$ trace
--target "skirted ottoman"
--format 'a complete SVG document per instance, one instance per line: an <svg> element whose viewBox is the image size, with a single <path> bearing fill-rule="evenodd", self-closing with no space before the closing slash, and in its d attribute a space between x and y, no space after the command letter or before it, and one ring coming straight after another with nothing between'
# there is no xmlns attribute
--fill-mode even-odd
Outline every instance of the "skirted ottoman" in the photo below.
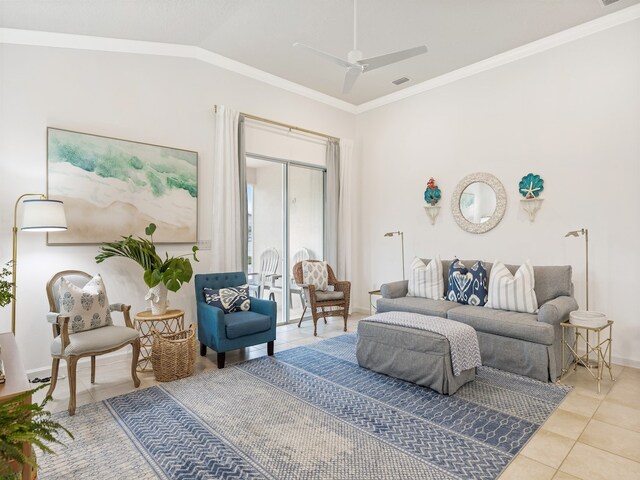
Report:
<svg viewBox="0 0 640 480"><path fill-rule="evenodd" d="M446 319L405 312L385 312L361 320L358 325L358 336L356 352L357 360L361 367L430 388L442 394L452 395L463 385L475 379L475 366L480 366L480 357L476 334L472 327ZM450 342L453 338L448 339L450 329L456 332L457 347L466 358L466 362L457 361L470 368L465 368L454 375ZM443 333L435 333L428 329L439 330ZM464 341L460 343L461 334Z"/></svg>

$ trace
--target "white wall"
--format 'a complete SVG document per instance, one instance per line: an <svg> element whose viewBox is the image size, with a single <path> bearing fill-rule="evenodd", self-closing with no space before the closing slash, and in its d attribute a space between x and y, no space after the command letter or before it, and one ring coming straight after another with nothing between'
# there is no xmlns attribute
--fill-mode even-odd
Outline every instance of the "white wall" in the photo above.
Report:
<svg viewBox="0 0 640 480"><path fill-rule="evenodd" d="M361 154L360 178L362 188L358 232L359 257L356 266L358 288L354 289L355 305L367 309L366 290L400 278L398 238L383 238L384 232L399 229L405 233L407 267L414 255L452 257L519 263L529 259L537 265L572 264L578 301L584 306L584 240L564 237L565 232L585 226L590 230L591 309L605 311L615 322L613 356L640 367L640 327L636 297L640 286L637 270L640 265L640 196L637 189L640 176L640 21L635 21L360 115L358 125ZM451 193L462 176L482 170L496 175L506 187L508 202L504 219L494 230L482 235L467 234L455 224L450 210ZM544 203L534 224L530 222L519 204L518 181L528 172L538 173L545 179ZM443 193L441 215L432 227L423 209L423 193L430 175L436 179Z"/></svg>
<svg viewBox="0 0 640 480"><path fill-rule="evenodd" d="M201 241L210 241L211 221L212 198L211 184L214 132L213 105L224 104L241 111L327 133L338 137L355 138L354 115L196 60L167 57L0 44L0 262L11 258L11 229L14 201L24 192L41 192L46 190L46 127L50 126L199 151L199 236ZM131 302L133 312L146 308L143 299L146 290L139 267L125 259L112 259L98 266L93 260L98 246L62 247L46 247L44 234L21 233L19 246L17 339L27 369L35 369L50 364L49 347L52 332L44 317L48 309L44 290L46 282L55 271L72 268L103 273L111 301ZM187 320L194 320L194 302L193 285L188 285L176 294L169 294L172 305L187 310ZM201 251L197 272L209 272L211 252ZM10 307L0 309L0 331L10 330ZM189 250L186 246L168 246L169 254L180 254Z"/></svg>

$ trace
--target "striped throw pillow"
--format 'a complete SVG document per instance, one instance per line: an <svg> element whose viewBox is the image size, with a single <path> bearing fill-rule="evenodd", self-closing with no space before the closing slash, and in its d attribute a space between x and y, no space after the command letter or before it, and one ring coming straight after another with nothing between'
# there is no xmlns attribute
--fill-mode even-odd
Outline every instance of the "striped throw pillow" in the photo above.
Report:
<svg viewBox="0 0 640 480"><path fill-rule="evenodd" d="M489 300L485 306L489 308L519 312L528 313L536 313L538 309L538 305L536 295L534 289L535 285L534 270L529 260L520 266L513 276L501 261L496 261L493 265L490 273L488 295Z"/></svg>
<svg viewBox="0 0 640 480"><path fill-rule="evenodd" d="M410 267L410 273L408 285L408 292L407 296L428 298L429 299L442 299L444 295L443 267L440 258L437 256L426 265L420 258L415 257Z"/></svg>

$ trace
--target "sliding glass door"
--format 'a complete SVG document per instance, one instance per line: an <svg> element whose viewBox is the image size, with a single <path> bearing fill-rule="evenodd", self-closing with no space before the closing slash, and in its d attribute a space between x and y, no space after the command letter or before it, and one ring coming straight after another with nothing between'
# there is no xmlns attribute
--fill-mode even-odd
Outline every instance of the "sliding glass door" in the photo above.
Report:
<svg viewBox="0 0 640 480"><path fill-rule="evenodd" d="M324 204L325 174L324 170L291 164L288 170L288 212L289 222L288 229L290 268L291 273L296 262L312 259L322 260L324 256ZM302 292L291 276L290 287L289 320L299 320L303 314L310 314L309 309L305 309L305 300Z"/></svg>
<svg viewBox="0 0 640 480"><path fill-rule="evenodd" d="M320 167L255 155L246 155L249 235L248 240L248 270L252 296L276 300L278 307L278 323L297 321L304 315L309 317L310 313L305 307L304 296L294 281L292 271L295 263L307 259L324 259L324 210L325 170Z"/></svg>

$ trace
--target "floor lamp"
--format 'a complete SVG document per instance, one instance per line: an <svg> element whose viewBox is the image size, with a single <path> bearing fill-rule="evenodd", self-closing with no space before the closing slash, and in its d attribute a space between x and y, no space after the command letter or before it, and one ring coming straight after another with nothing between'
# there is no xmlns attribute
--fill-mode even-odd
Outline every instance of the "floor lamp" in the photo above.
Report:
<svg viewBox="0 0 640 480"><path fill-rule="evenodd" d="M586 274L586 310L589 311L589 250L588 229L583 228L581 229L568 232L564 237L578 237L581 235L583 235L585 239L585 256L586 266L585 270Z"/></svg>
<svg viewBox="0 0 640 480"><path fill-rule="evenodd" d="M403 280L405 280L405 270L404 251L404 247L403 232L399 231L395 231L393 232L388 232L383 235L386 237L393 237L391 236L399 235L401 239L402 259L402 264Z"/></svg>
<svg viewBox="0 0 640 480"><path fill-rule="evenodd" d="M18 207L22 199L23 211L23 215L21 227L21 231L38 232L43 232L62 231L67 230L67 225L63 202L49 199L43 194L23 194L17 199L14 209L13 240L12 275L12 306L11 331L15 336L16 310L16 284L17 262L17 244L18 234L17 219ZM39 197L37 198L25 198L27 197Z"/></svg>

